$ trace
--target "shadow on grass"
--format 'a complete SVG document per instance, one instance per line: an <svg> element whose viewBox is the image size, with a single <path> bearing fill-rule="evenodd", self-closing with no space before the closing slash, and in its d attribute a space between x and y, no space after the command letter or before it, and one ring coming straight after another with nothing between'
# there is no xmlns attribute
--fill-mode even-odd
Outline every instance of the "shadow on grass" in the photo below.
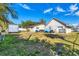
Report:
<svg viewBox="0 0 79 59"><path fill-rule="evenodd" d="M45 34L45 36L52 38L59 38L64 40L65 38L62 36L60 36L56 34Z"/></svg>
<svg viewBox="0 0 79 59"><path fill-rule="evenodd" d="M64 36L62 36L55 34L45 34L45 36L52 38L52 39L57 38L61 39L65 41L76 45L79 46L79 44L78 44L74 42L69 41L64 38Z"/></svg>

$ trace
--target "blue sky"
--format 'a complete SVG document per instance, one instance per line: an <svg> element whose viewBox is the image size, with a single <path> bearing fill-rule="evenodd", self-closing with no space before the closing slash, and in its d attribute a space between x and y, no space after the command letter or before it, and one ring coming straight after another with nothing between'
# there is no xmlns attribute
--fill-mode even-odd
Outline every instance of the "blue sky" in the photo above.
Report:
<svg viewBox="0 0 79 59"><path fill-rule="evenodd" d="M9 14L9 19L13 21L14 23L18 24L22 22L22 21L31 20L37 22L41 19L44 19L46 22L47 23L53 19L54 18L56 18L63 22L70 24L78 24L79 22L79 4L75 3L24 3L26 4L20 3L16 3L18 4L13 4L9 7L15 8L13 9L17 12L18 16L18 19L13 19Z"/></svg>

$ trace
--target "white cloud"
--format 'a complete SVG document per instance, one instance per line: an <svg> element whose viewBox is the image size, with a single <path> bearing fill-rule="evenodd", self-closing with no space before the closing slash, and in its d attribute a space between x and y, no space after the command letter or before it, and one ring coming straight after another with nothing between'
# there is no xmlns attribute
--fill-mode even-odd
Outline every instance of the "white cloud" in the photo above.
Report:
<svg viewBox="0 0 79 59"><path fill-rule="evenodd" d="M79 16L79 11L75 12L75 15L78 16Z"/></svg>
<svg viewBox="0 0 79 59"><path fill-rule="evenodd" d="M69 6L69 11L68 9L69 13L65 14L65 16L72 15L78 15L78 12L74 14L75 11L79 9L78 8L77 4L73 4Z"/></svg>
<svg viewBox="0 0 79 59"><path fill-rule="evenodd" d="M58 6L56 9L56 11L60 12L64 12L66 11L62 8Z"/></svg>
<svg viewBox="0 0 79 59"><path fill-rule="evenodd" d="M18 4L21 6L25 9L30 10L32 10L28 5L24 4Z"/></svg>
<svg viewBox="0 0 79 59"><path fill-rule="evenodd" d="M71 25L76 26L79 24L77 23Z"/></svg>
<svg viewBox="0 0 79 59"><path fill-rule="evenodd" d="M78 9L77 4L74 4L69 7L71 9L69 11L73 12L77 10Z"/></svg>
<svg viewBox="0 0 79 59"><path fill-rule="evenodd" d="M71 15L71 13L67 13L69 14L65 14L65 16Z"/></svg>
<svg viewBox="0 0 79 59"><path fill-rule="evenodd" d="M44 10L44 14L52 11L53 9L54 8L51 8Z"/></svg>

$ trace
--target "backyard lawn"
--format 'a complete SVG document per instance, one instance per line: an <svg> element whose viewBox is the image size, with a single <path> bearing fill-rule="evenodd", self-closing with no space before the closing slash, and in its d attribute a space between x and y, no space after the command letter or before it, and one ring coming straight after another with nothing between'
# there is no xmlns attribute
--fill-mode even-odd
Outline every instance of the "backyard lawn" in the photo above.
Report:
<svg viewBox="0 0 79 59"><path fill-rule="evenodd" d="M20 33L20 37L26 39L26 38L29 38L29 40L37 39L38 38L40 41L44 40L46 42L50 44L62 43L62 44L69 45L72 48L73 47L73 42L75 44L75 49L78 49L79 50L79 34L78 33L69 33L69 34L52 34L52 33L51 34L49 33L38 32L38 33L22 32ZM32 36L29 38L30 35ZM77 40L76 39L77 39ZM76 40L76 41L75 40ZM75 42L74 42L75 41Z"/></svg>
<svg viewBox="0 0 79 59"><path fill-rule="evenodd" d="M17 33L20 35L14 34L8 34L6 35L4 40L2 41L0 41L0 55L4 56L8 56L6 55L11 56L52 56L57 55L57 48L59 47L60 50L61 48L61 53L58 54L64 56L68 56L75 55L73 56L78 55L79 55L79 44L78 46L79 42L78 44L79 40L79 36L76 42L75 43L74 42L75 46L73 51L73 42L76 37L77 33L67 34L62 34L64 35L60 34L58 34L54 35L56 34L44 33L39 32L41 33L37 32L39 33L22 32L21 33ZM58 46L55 44L60 44L60 43L64 45L62 46Z"/></svg>
<svg viewBox="0 0 79 59"><path fill-rule="evenodd" d="M11 34L7 35L6 34L5 40L1 42L0 43L0 55L3 55L8 56L6 55L10 56L8 55L17 56L29 56L33 55L31 56L40 55L51 55L50 52L50 47L46 47L44 43L43 45L43 43L31 40L32 41L28 40L18 39L18 38L14 36L16 35L9 35Z"/></svg>

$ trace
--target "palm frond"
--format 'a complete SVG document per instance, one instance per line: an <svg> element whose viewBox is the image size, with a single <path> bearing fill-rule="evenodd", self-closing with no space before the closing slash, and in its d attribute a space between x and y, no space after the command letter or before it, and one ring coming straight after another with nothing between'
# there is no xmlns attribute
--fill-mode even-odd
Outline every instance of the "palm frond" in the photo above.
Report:
<svg viewBox="0 0 79 59"><path fill-rule="evenodd" d="M18 18L17 13L14 9L8 6L5 6L5 7L9 13L10 13L13 18Z"/></svg>

